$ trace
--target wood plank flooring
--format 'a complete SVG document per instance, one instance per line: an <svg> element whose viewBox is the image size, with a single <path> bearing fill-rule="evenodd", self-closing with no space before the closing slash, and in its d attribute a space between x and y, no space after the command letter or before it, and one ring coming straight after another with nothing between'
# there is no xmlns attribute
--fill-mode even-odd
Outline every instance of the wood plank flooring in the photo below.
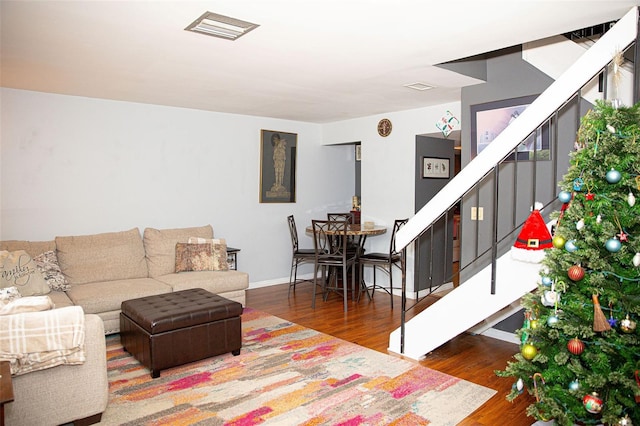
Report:
<svg viewBox="0 0 640 426"><path fill-rule="evenodd" d="M390 296L378 291L371 302L365 297L358 303L350 300L348 313L343 312L342 297L332 294L325 303L318 297L315 310L311 308L312 292L310 283L304 282L298 285L288 298L288 284L284 284L248 290L246 305L296 323L387 354L389 332L400 326L400 297L394 297L394 310L390 306ZM518 349L518 345L479 335L463 334L430 353L420 364L493 389L499 392L481 407L459 424L465 426L531 426L536 420L525 415L525 408L535 400L525 393L511 403L504 399L514 381L510 378L500 378L493 374L495 370L504 368L507 362ZM431 295L424 303L426 307L438 299ZM408 313L408 318L414 314Z"/></svg>

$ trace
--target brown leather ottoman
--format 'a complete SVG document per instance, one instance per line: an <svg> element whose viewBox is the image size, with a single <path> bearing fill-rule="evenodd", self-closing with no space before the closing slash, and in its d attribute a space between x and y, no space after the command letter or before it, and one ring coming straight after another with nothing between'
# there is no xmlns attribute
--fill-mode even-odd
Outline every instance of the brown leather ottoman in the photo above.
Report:
<svg viewBox="0 0 640 426"><path fill-rule="evenodd" d="M239 355L242 344L241 322L242 304L232 301L198 288L134 299L122 302L120 318L120 336L124 349L135 357L139 362L150 370L152 378L160 377L160 370L230 352L234 355Z"/></svg>

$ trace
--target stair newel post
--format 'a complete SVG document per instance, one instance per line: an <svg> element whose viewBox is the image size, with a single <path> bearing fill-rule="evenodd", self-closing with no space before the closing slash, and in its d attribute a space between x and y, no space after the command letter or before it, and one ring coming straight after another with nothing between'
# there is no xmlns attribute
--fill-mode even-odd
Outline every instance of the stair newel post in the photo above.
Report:
<svg viewBox="0 0 640 426"><path fill-rule="evenodd" d="M491 258L491 293L492 295L496 294L496 274L498 242L498 197L499 175L499 165L495 165L494 170L493 207L493 211L492 215L493 219L492 225L493 236Z"/></svg>
<svg viewBox="0 0 640 426"><path fill-rule="evenodd" d="M640 101L640 66L639 62L640 58L640 20L636 15L636 25L637 23L636 38L634 44L634 52L633 75L633 105Z"/></svg>

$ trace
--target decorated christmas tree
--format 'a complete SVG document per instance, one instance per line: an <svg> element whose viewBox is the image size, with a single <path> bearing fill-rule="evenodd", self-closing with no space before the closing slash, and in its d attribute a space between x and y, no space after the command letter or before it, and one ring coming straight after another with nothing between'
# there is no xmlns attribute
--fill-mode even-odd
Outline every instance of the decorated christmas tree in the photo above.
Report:
<svg viewBox="0 0 640 426"><path fill-rule="evenodd" d="M512 392L506 398L512 400L525 390L534 396L526 414L538 420L553 421L559 425L640 425L640 336L636 326L640 316L640 204L636 204L636 197L640 195L640 106L618 107L607 101L601 101L583 117L568 172L560 183L559 199L562 203L561 209L551 215L556 222L552 232L552 248L546 250L542 261L538 289L523 299L525 314L523 326L518 332L522 349L498 376L515 378Z"/></svg>

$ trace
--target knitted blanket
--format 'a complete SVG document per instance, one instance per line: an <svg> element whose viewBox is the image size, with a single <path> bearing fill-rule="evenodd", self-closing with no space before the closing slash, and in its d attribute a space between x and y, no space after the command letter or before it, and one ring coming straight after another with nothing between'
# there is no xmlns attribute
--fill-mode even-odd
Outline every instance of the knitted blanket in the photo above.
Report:
<svg viewBox="0 0 640 426"><path fill-rule="evenodd" d="M63 364L81 364L85 362L84 343L85 335L84 312L80 306L72 306L38 312L19 313L11 315L0 316L0 360L10 361L11 375L18 375L48 368Z"/></svg>

